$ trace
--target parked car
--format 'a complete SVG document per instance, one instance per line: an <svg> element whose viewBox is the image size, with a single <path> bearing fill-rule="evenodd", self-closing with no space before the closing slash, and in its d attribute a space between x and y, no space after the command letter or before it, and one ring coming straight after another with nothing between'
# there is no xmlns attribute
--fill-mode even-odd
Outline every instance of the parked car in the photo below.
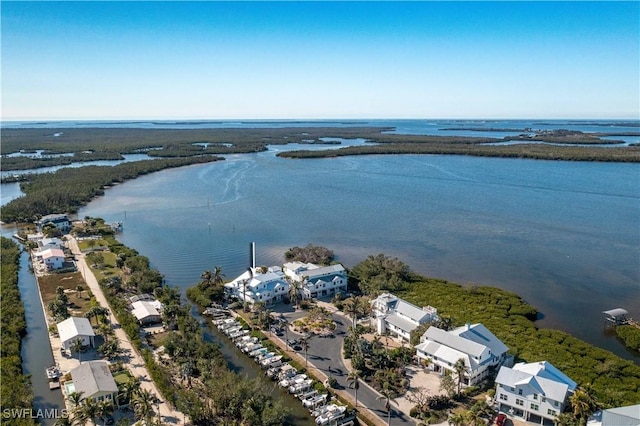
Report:
<svg viewBox="0 0 640 426"><path fill-rule="evenodd" d="M507 418L506 414L502 413L499 413L495 421L496 426L504 426L506 423Z"/></svg>

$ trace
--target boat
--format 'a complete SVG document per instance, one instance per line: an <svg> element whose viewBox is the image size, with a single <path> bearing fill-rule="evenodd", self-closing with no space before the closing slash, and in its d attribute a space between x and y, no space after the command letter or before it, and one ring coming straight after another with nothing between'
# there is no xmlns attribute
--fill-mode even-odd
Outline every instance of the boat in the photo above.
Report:
<svg viewBox="0 0 640 426"><path fill-rule="evenodd" d="M285 364L280 370L277 377L276 377L279 381L282 380L289 379L297 375L299 373L298 372L294 367L289 364Z"/></svg>
<svg viewBox="0 0 640 426"><path fill-rule="evenodd" d="M286 364L281 364L277 366L269 366L265 374L270 378L276 378L279 373L280 372L283 365L288 365Z"/></svg>
<svg viewBox="0 0 640 426"><path fill-rule="evenodd" d="M288 387L296 383L300 383L308 378L306 374L298 374L288 379L284 379L279 382L279 386L283 387Z"/></svg>
<svg viewBox="0 0 640 426"><path fill-rule="evenodd" d="M235 340L235 343L238 348L241 348L251 343L255 343L259 340L257 339L259 338L251 336L246 335L242 336L241 336Z"/></svg>
<svg viewBox="0 0 640 426"><path fill-rule="evenodd" d="M328 425L337 421L345 417L346 406L341 406L334 404L330 404L325 412L316 418L316 424L322 426Z"/></svg>
<svg viewBox="0 0 640 426"><path fill-rule="evenodd" d="M228 336L232 335L231 334L236 332L242 329L242 326L240 324L234 325L233 325L222 330Z"/></svg>
<svg viewBox="0 0 640 426"><path fill-rule="evenodd" d="M312 410L326 402L327 394L318 394L311 398L305 399L302 402L305 408Z"/></svg>
<svg viewBox="0 0 640 426"><path fill-rule="evenodd" d="M261 363L264 360L266 360L275 356L276 355L275 352L266 352L262 353L257 354L259 355L254 356L254 358L257 363Z"/></svg>
<svg viewBox="0 0 640 426"><path fill-rule="evenodd" d="M250 330L246 329L241 329L237 331L230 334L229 335L232 339L236 339L236 338L244 336L248 334Z"/></svg>
<svg viewBox="0 0 640 426"><path fill-rule="evenodd" d="M309 390L313 383L313 379L305 379L305 380L293 384L289 386L289 390L288 388L289 393L296 395L305 392Z"/></svg>
<svg viewBox="0 0 640 426"><path fill-rule="evenodd" d="M63 375L58 365L53 365L47 368L46 367L46 372L47 378L51 381L56 381Z"/></svg>
<svg viewBox="0 0 640 426"><path fill-rule="evenodd" d="M267 353L268 351L268 349L261 345L260 346L260 347L250 352L249 351L249 356L254 357L255 357L263 353Z"/></svg>
<svg viewBox="0 0 640 426"><path fill-rule="evenodd" d="M253 343L249 344L242 348L242 351L246 353L250 353L255 350L258 349L263 348L263 346L261 343L257 342L255 343Z"/></svg>
<svg viewBox="0 0 640 426"><path fill-rule="evenodd" d="M298 398L302 401L306 400L307 399L312 398L318 395L318 391L314 389L313 389L299 395L298 394Z"/></svg>
<svg viewBox="0 0 640 426"><path fill-rule="evenodd" d="M279 366L280 364L281 366L282 355L277 355L275 356L269 357L260 361L261 366L264 368L269 368L275 366L276 363L280 362Z"/></svg>

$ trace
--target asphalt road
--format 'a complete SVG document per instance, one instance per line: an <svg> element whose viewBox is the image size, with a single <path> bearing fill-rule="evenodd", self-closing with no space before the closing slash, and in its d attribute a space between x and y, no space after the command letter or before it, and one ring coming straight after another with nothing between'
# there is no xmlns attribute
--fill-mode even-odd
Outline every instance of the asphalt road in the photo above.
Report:
<svg viewBox="0 0 640 426"><path fill-rule="evenodd" d="M321 371L336 378L338 384L336 389L344 389L353 395L354 390L347 384L347 378L349 371L344 363L342 353L343 340L352 322L348 317L336 312L332 314L337 327L333 337L325 337L315 336L310 339L307 354L308 362ZM382 395L361 380L358 392L358 406L361 411L362 405L378 416L386 425L388 417L387 411L384 409L385 401L377 399ZM415 425L415 421L392 405L389 425L400 426ZM290 307L283 313L289 322L307 315L307 311L292 311ZM288 334L289 339L303 337L289 329ZM299 354L304 358L304 351L298 350ZM288 337L280 336L283 341Z"/></svg>

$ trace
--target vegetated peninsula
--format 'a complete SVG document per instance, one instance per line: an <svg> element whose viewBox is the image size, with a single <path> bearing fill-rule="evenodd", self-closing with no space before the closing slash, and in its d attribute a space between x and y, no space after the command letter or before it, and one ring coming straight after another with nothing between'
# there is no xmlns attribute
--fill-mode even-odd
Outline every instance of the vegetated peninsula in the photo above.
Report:
<svg viewBox="0 0 640 426"><path fill-rule="evenodd" d="M114 166L88 166L80 168L63 168L54 173L36 174L28 175L27 181L21 182L20 186L25 195L11 201L4 206L0 213L0 220L6 223L19 222L31 222L44 215L57 212L75 213L81 207L97 196L104 194L104 189L108 186L138 177L138 176L169 168L212 162L222 158L211 155L193 157L151 160L124 163Z"/></svg>

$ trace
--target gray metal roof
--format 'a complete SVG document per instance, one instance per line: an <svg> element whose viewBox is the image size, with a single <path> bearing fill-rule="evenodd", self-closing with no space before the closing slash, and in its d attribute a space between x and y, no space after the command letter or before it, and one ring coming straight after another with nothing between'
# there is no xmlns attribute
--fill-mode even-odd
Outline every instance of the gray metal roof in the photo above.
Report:
<svg viewBox="0 0 640 426"><path fill-rule="evenodd" d="M495 381L505 386L515 388L523 388L527 386L531 387L534 391L552 400L560 402L564 402L569 388L566 383L552 380L542 377L533 375L524 371L520 371L513 368L502 366Z"/></svg>
<svg viewBox="0 0 640 426"><path fill-rule="evenodd" d="M480 357L485 350L486 346L460 336L451 332L448 332L433 326L431 326L426 332L424 336L428 339L442 344L463 353L476 357Z"/></svg>
<svg viewBox="0 0 640 426"><path fill-rule="evenodd" d="M424 310L399 298L395 306L395 311L419 323L429 314Z"/></svg>
<svg viewBox="0 0 640 426"><path fill-rule="evenodd" d="M636 426L640 425L640 404L630 406L620 407L604 410L602 413L602 426Z"/></svg>
<svg viewBox="0 0 640 426"><path fill-rule="evenodd" d="M628 311L624 310L626 309L618 308L614 308L616 309L606 310L608 311L603 311L603 314L608 315L613 317L626 316L628 315Z"/></svg>
<svg viewBox="0 0 640 426"><path fill-rule="evenodd" d="M460 327L452 331L452 333L464 338L485 346L488 347L495 356L499 356L508 351L508 347L501 342L496 336L483 325L479 323L461 327Z"/></svg>
<svg viewBox="0 0 640 426"><path fill-rule="evenodd" d="M386 321L395 326L408 333L417 328L417 325L412 322L401 317L395 314L390 314L385 317Z"/></svg>
<svg viewBox="0 0 640 426"><path fill-rule="evenodd" d="M80 336L96 336L90 323L89 319L82 317L70 317L57 324L57 327L60 338L63 343Z"/></svg>
<svg viewBox="0 0 640 426"><path fill-rule="evenodd" d="M82 392L85 398L90 398L99 393L111 393L119 391L117 386L109 369L109 364L105 361L90 361L81 364L70 371L73 382L75 387L75 391L79 393Z"/></svg>

